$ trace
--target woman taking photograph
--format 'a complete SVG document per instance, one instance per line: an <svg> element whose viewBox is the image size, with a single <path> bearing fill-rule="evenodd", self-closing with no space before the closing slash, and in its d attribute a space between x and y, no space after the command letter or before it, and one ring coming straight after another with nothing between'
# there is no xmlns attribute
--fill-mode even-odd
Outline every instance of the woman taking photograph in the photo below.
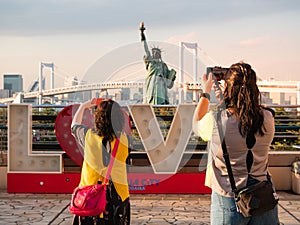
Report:
<svg viewBox="0 0 300 225"><path fill-rule="evenodd" d="M74 136L78 144L82 146L84 150L84 159L81 172L81 178L79 186L83 186L95 184L98 182L103 182L115 143L118 137L120 140L111 172L110 181L107 190L107 200L106 211L101 215L94 217L84 217L74 216L73 224L84 225L130 225L130 215L129 192L127 180L126 161L128 154L128 140L126 135L123 131L124 123L124 114L118 103L112 100L102 100L97 106L93 101L88 101L80 105L72 121L71 128ZM85 110L90 109L94 117L94 128L89 128L82 124Z"/></svg>
<svg viewBox="0 0 300 225"><path fill-rule="evenodd" d="M195 111L194 120L194 132L199 135L202 139L208 141L208 161L205 185L212 189L211 202L211 225L221 225L226 224L235 225L275 225L279 224L277 206L259 216L245 217L241 214L236 206L223 154L217 123L217 112L209 111L209 102L211 90L214 85L217 98L222 98L218 107L221 111L221 121L226 145L235 182L238 189L250 184L269 179L268 176L268 155L269 147L273 139L275 130L274 123L274 112L261 106L260 103L260 93L256 83L256 74L249 64L241 62L232 65L225 74L220 85L214 80L214 76L211 72L208 77L203 76L203 92ZM247 169L247 161L251 161L250 165ZM252 156L247 156L249 151Z"/></svg>

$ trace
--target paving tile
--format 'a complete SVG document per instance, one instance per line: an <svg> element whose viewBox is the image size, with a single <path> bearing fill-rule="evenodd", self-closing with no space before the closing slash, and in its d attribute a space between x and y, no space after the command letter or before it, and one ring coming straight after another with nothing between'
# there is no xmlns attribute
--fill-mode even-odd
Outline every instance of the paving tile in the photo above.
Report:
<svg viewBox="0 0 300 225"><path fill-rule="evenodd" d="M159 225L171 224L176 225L210 225L210 195L152 195L131 195L131 225L148 225L152 224ZM41 225L62 225L71 224L72 216L68 211L67 207L71 198L71 194L10 194L0 191L0 225L8 225L12 224L19 225L30 225L34 224ZM287 192L279 192L280 200L278 207L280 221L286 225L291 225L300 224L300 196Z"/></svg>

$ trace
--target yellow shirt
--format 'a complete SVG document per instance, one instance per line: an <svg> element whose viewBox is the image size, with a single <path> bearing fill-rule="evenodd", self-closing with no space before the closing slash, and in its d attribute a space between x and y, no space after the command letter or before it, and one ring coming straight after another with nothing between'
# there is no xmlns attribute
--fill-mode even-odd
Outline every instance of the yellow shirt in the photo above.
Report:
<svg viewBox="0 0 300 225"><path fill-rule="evenodd" d="M99 180L103 182L106 174L107 168L103 165L102 152L102 143L103 137L99 136L90 129L86 133L85 139L84 154L84 159L81 174L81 178L79 186L84 186L94 184L96 184ZM127 177L126 160L128 156L128 141L126 136L123 132L120 137L120 141L111 173L111 178L117 192L123 201L129 197L129 193ZM116 138L111 143L111 149L113 150L115 144Z"/></svg>

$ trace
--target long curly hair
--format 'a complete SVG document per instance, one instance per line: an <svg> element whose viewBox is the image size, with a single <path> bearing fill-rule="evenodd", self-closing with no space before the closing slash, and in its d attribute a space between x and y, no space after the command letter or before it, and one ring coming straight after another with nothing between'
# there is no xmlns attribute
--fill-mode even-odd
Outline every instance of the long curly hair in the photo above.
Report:
<svg viewBox="0 0 300 225"><path fill-rule="evenodd" d="M119 104L116 102L112 100L104 100L100 102L95 111L95 131L98 135L111 142L115 137L119 137L122 131L124 123L124 115L122 110Z"/></svg>
<svg viewBox="0 0 300 225"><path fill-rule="evenodd" d="M257 81L256 74L249 64L241 62L231 65L231 66L226 74L225 79L225 84L224 99L226 108L233 108L236 116L239 121L239 130L240 134L244 137L250 134L254 135L254 134L258 133L263 137L265 130L263 123L264 119L262 111L262 107L260 104L261 100L261 96L256 82Z"/></svg>

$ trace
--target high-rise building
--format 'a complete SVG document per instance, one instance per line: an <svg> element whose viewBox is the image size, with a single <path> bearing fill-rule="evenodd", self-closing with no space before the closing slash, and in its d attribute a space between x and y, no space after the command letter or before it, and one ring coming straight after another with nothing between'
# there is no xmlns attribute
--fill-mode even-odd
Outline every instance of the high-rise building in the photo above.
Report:
<svg viewBox="0 0 300 225"><path fill-rule="evenodd" d="M64 94L64 100L68 100L72 102L72 101L81 100L82 98L82 93L78 92L74 93L72 93ZM64 84L65 87L79 85L79 82L77 77L75 76L67 78L66 77Z"/></svg>
<svg viewBox="0 0 300 225"><path fill-rule="evenodd" d="M10 94L10 96L13 96L13 94L19 92L23 92L23 80L22 75L18 74L4 74L3 77L4 90L9 90Z"/></svg>
<svg viewBox="0 0 300 225"><path fill-rule="evenodd" d="M9 98L9 95L10 91L8 90L0 89L0 98Z"/></svg>

